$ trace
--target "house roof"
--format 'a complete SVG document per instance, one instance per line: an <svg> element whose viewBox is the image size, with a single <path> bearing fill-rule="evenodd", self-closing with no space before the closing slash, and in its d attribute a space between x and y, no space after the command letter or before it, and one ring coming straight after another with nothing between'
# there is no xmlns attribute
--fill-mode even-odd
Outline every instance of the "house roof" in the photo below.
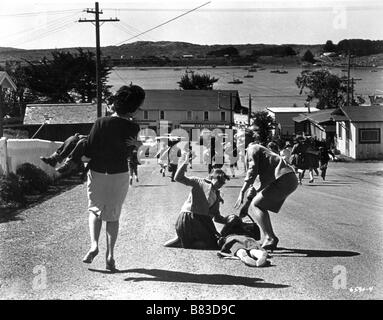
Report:
<svg viewBox="0 0 383 320"><path fill-rule="evenodd" d="M0 71L0 86L4 88L9 88L15 90L16 90L16 86L15 84L7 73L8 72L2 71Z"/></svg>
<svg viewBox="0 0 383 320"><path fill-rule="evenodd" d="M342 107L337 110L336 114L340 114L340 117L334 116L334 120L344 121L344 115L349 120L353 122L383 122L383 106L348 106L346 107Z"/></svg>
<svg viewBox="0 0 383 320"><path fill-rule="evenodd" d="M304 113L308 111L308 108L306 107L269 107L266 109L274 113ZM310 110L312 112L316 112L320 110L314 107L311 107Z"/></svg>
<svg viewBox="0 0 383 320"><path fill-rule="evenodd" d="M240 108L240 103L238 91L234 90L162 90L145 90L146 94L145 100L141 108L144 110L177 110L210 111L216 111L219 104L223 108L230 110L230 94L232 94L232 98L233 108L237 109Z"/></svg>
<svg viewBox="0 0 383 320"><path fill-rule="evenodd" d="M232 90L145 90L146 94L144 103L141 107L142 110L170 110L217 111L219 105L226 110L230 110L230 94L232 94L233 110L237 112L241 108L238 91ZM93 123L97 118L97 109L96 104L31 104L27 106L24 119L24 124L29 125L43 124L49 117L49 124L64 124L87 123ZM102 114L105 114L106 105L103 105L103 110Z"/></svg>
<svg viewBox="0 0 383 320"><path fill-rule="evenodd" d="M316 112L310 113L305 113L293 118L295 122L309 121L314 123L319 124L331 121L333 121L333 115L332 115L335 110L336 109L326 109L324 110L320 110Z"/></svg>
<svg viewBox="0 0 383 320"><path fill-rule="evenodd" d="M25 113L24 122L25 125L42 125L46 120L50 124L68 124L93 123L97 118L97 105L88 103L81 103L77 104L31 104L27 105ZM105 114L106 105L102 105L102 114Z"/></svg>

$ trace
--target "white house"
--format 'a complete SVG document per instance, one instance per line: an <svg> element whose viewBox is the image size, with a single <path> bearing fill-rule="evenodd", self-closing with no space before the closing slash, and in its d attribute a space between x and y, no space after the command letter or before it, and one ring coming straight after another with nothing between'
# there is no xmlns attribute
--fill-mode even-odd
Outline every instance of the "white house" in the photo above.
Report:
<svg viewBox="0 0 383 320"><path fill-rule="evenodd" d="M308 107L266 107L268 112L274 119L277 125L276 134L284 136L290 136L295 135L295 123L293 118L299 116L300 114L308 112ZM319 109L311 107L309 112L313 113L319 111Z"/></svg>
<svg viewBox="0 0 383 320"><path fill-rule="evenodd" d="M343 154L355 159L383 159L383 145L382 141L383 121L383 106L348 106L346 107L342 107L333 113L333 118L337 123L336 127L337 141L337 149Z"/></svg>

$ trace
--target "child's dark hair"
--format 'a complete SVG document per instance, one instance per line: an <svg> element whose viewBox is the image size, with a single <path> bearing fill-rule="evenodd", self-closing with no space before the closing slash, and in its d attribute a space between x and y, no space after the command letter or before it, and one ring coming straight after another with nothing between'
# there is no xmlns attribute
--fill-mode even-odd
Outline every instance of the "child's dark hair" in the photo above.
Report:
<svg viewBox="0 0 383 320"><path fill-rule="evenodd" d="M230 180L230 178L223 170L219 169L213 169L213 170L209 175L209 179L213 179L214 178L220 181L225 182L226 180Z"/></svg>
<svg viewBox="0 0 383 320"><path fill-rule="evenodd" d="M113 98L114 110L119 114L134 113L140 106L145 98L145 91L139 86L135 85L125 86L120 87L116 93Z"/></svg>

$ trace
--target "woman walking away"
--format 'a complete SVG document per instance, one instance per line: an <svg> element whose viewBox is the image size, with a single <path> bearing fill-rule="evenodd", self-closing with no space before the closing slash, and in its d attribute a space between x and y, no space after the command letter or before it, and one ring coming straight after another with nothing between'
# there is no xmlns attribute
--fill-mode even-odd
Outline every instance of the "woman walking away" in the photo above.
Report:
<svg viewBox="0 0 383 320"><path fill-rule="evenodd" d="M236 209L240 207L243 201L245 193L250 186L254 183L255 179L259 176L260 186L251 202L249 206L249 214L255 217L257 223L262 231L264 240L262 246L266 250L274 250L277 246L279 240L273 230L270 218L268 211L279 212L286 198L296 190L298 184L294 169L288 165L282 157L266 148L261 145L253 143L249 145L247 153L248 170L244 183L237 200L235 204ZM241 213L247 213L244 209Z"/></svg>
<svg viewBox="0 0 383 320"><path fill-rule="evenodd" d="M102 222L106 221L106 270L115 271L114 249L119 231L119 220L123 203L127 194L129 186L129 171L127 159L130 155L134 146L138 148L140 144L137 140L137 135L140 129L138 125L130 119L137 112L145 97L145 91L139 86L132 85L121 87L114 96L114 108L115 112L112 116L104 117L97 119L92 128L89 137L85 155L90 159L87 186L88 196L89 224L91 243L90 249L83 259L83 263L91 263L99 251L98 245Z"/></svg>

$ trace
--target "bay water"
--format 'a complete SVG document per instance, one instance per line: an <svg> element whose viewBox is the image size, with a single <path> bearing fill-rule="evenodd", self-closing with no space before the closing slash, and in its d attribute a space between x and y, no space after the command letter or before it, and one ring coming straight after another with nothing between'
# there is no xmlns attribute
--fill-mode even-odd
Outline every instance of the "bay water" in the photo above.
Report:
<svg viewBox="0 0 383 320"><path fill-rule="evenodd" d="M291 107L294 105L303 106L306 98L305 93L299 95L299 89L295 83L296 78L304 69L300 67L286 67L282 69L280 66L264 66L263 70L258 68L256 72L248 72L249 66L237 67L218 67L145 67L141 68L129 67L119 67L112 70L109 76L109 85L112 85L112 90L116 91L121 85L128 85L131 83L139 85L145 89L179 89L178 82L186 72L191 70L199 74L206 74L219 79L213 86L214 90L238 90L242 106L249 106L249 96L251 96L252 111L264 110L267 107ZM351 77L355 79L354 94L362 96L368 102L368 95L383 95L383 69L378 68L374 71L370 68L356 68L351 70ZM336 68L331 68L330 71L339 76L344 76L348 74L343 69ZM276 69L288 71L283 74L269 72ZM229 84L234 78L244 82L240 84ZM252 78L245 78L244 75L252 75Z"/></svg>

